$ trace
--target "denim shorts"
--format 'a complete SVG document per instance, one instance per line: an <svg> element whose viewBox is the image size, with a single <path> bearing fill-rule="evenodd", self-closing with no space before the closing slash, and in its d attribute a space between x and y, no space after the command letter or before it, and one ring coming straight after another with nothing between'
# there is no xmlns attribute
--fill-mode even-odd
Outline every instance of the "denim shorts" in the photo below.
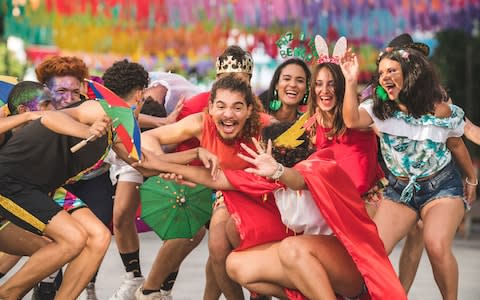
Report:
<svg viewBox="0 0 480 300"><path fill-rule="evenodd" d="M383 190L383 197L398 203L404 204L416 211L418 213L428 203L436 199L449 197L456 198L463 201L465 207L466 209L466 203L464 199L463 181L460 174L457 169L455 164L452 159L444 168L439 171L432 177L424 181L420 180L416 181L420 187L418 190L414 190L413 196L409 201L405 202L400 200L400 196L404 188L407 186L408 182L398 178L389 172L388 176L389 185Z"/></svg>

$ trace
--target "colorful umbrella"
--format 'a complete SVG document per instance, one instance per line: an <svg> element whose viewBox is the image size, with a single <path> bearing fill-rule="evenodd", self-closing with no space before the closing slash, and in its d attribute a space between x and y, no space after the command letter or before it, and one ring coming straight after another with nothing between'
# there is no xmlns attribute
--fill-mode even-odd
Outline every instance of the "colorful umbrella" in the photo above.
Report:
<svg viewBox="0 0 480 300"><path fill-rule="evenodd" d="M137 121L134 116L132 108L123 100L113 92L101 84L90 80L86 80L89 86L95 94L96 98L101 99L100 102L105 112L113 121L113 126L115 129L118 136L128 152L130 157L136 160L141 160L141 144L140 137L141 133Z"/></svg>
<svg viewBox="0 0 480 300"><path fill-rule="evenodd" d="M17 82L17 78L9 76L0 75L0 107L6 104L8 99L8 97L11 91Z"/></svg>
<svg viewBox="0 0 480 300"><path fill-rule="evenodd" d="M212 190L202 185L197 185L193 188L178 184L174 182L156 176L148 179L140 188L140 195L142 207L141 218L158 236L164 240L179 238L192 238L203 225L210 219L212 210Z"/></svg>

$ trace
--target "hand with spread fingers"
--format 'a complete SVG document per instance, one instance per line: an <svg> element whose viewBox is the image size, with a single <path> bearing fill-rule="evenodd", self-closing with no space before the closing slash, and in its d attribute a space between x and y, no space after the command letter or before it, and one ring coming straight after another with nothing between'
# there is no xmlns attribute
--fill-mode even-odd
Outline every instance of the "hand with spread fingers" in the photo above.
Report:
<svg viewBox="0 0 480 300"><path fill-rule="evenodd" d="M359 65L357 57L352 51L351 49L347 49L349 50L341 57L340 62L340 66L346 82L353 82L357 80L359 72Z"/></svg>
<svg viewBox="0 0 480 300"><path fill-rule="evenodd" d="M252 138L253 144L255 145L256 151L252 149L246 145L242 143L241 146L251 157L241 154L242 153L237 154L239 157L255 166L255 168L249 168L245 169L246 172L258 175L259 176L271 177L275 173L278 168L278 162L273 158L272 154L272 141L268 139L267 147L265 151L256 138Z"/></svg>

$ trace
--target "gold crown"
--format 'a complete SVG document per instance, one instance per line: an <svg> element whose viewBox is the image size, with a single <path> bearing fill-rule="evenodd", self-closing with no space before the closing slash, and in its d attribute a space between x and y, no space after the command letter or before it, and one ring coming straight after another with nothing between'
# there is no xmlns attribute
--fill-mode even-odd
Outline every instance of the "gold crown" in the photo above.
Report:
<svg viewBox="0 0 480 300"><path fill-rule="evenodd" d="M246 73L251 75L253 70L253 60L250 54L245 54L244 59L239 62L232 56L228 56L223 60L219 57L216 61L216 74L241 72Z"/></svg>
<svg viewBox="0 0 480 300"><path fill-rule="evenodd" d="M284 132L273 141L274 147L282 147L290 149L298 148L297 147L304 143L304 140L298 140L304 133L306 129L305 129L304 125L309 118L308 113L304 113L289 129Z"/></svg>

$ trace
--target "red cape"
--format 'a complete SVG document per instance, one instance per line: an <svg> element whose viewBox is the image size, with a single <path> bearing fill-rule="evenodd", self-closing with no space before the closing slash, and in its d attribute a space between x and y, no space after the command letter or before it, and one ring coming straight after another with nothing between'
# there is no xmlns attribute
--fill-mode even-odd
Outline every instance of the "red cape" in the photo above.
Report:
<svg viewBox="0 0 480 300"><path fill-rule="evenodd" d="M320 211L331 228L350 254L362 275L369 292L370 298L375 300L392 299L407 299L403 289L384 249L384 245L380 239L375 225L369 217L365 209L364 204L348 175L331 159L331 152L327 150L317 152L307 160L298 164L294 167L302 173L306 183ZM235 250L240 250L264 243L281 240L293 232L286 232L286 226L282 223L271 192L282 185L242 171L224 170L228 179L239 192L225 191L224 196L227 208L235 220L242 239L240 246ZM287 292L289 299L306 299L299 293L291 290ZM268 195L268 201L263 201L264 195Z"/></svg>

